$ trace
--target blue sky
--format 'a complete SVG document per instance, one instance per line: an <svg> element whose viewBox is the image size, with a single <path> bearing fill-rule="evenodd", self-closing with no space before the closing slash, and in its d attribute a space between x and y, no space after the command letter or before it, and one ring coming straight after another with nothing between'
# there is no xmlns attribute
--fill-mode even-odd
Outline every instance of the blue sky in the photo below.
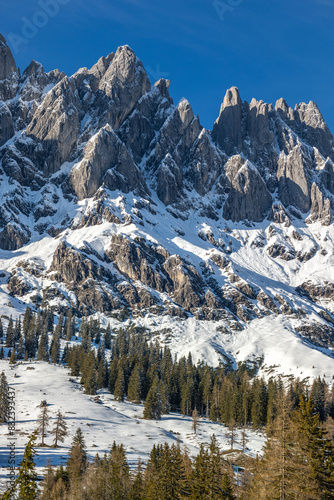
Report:
<svg viewBox="0 0 334 500"><path fill-rule="evenodd" d="M138 0L37 0L12 0L1 4L0 31L8 40L18 65L23 70L33 58L42 63L46 70L57 68L71 75L80 67L93 65L101 55L106 55L125 43L130 45L144 64L153 83L161 76L171 79L170 92L176 103L183 96L189 100L204 126L211 130L227 88L235 85L239 87L242 99L249 100L254 97L270 103L283 96L291 107L297 102L313 100L318 104L330 128L334 133L334 35L334 0L170 0L166 2Z"/></svg>

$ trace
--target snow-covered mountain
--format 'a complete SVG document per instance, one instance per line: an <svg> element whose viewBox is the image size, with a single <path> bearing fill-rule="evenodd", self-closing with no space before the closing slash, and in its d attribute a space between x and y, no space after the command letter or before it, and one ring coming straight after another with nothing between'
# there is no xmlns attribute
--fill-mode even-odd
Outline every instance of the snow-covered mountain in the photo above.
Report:
<svg viewBox="0 0 334 500"><path fill-rule="evenodd" d="M195 357L214 363L227 356L235 360L263 357L265 365L276 366L278 371L313 376L333 373L334 278L333 263L334 231L332 220L334 201L334 139L315 103L301 103L293 109L281 98L274 107L261 101L242 102L238 89L234 87L227 91L212 132L203 128L186 98L174 105L169 93L169 80L161 79L152 86L141 62L128 46L119 47L116 52L102 58L90 69L82 68L70 77L56 70L46 73L41 65L34 60L21 75L4 38L0 35L0 300L2 315L19 314L28 303L37 308L52 306L57 313L70 307L78 316L99 313L103 319L118 322L130 319L150 328L177 353L192 352Z"/></svg>

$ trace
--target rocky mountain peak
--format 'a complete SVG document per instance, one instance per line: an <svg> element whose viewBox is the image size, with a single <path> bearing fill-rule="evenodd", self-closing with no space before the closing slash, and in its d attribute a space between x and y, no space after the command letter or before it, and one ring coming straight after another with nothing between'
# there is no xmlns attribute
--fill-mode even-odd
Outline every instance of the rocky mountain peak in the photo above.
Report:
<svg viewBox="0 0 334 500"><path fill-rule="evenodd" d="M0 80L8 78L13 72L17 70L16 64L13 56L10 49L7 44L5 39L0 33Z"/></svg>
<svg viewBox="0 0 334 500"><path fill-rule="evenodd" d="M213 128L212 135L213 140L229 155L233 153L241 145L242 137L241 125L242 109L242 103L239 91L237 87L233 87L227 91L222 104L221 105L219 116L216 121Z"/></svg>
<svg viewBox="0 0 334 500"><path fill-rule="evenodd" d="M158 88L162 96L166 97L169 101L171 103L173 103L173 101L169 94L170 80L162 78L161 78L153 85Z"/></svg>

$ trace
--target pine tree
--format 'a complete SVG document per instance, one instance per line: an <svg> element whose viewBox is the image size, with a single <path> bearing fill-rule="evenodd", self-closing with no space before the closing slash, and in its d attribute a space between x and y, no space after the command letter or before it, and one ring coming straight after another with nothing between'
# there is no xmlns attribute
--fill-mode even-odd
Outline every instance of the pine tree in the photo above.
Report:
<svg viewBox="0 0 334 500"><path fill-rule="evenodd" d="M136 403L140 403L141 401L141 390L142 392L141 383L141 376L139 368L140 367L136 364L133 370L129 379L128 390L128 398L131 402Z"/></svg>
<svg viewBox="0 0 334 500"><path fill-rule="evenodd" d="M58 442L64 443L64 439L68 434L67 429L67 425L60 410L59 410L57 414L57 418L54 425L52 431L51 429L50 434L54 435L54 440L53 447L57 448L58 446Z"/></svg>
<svg viewBox="0 0 334 500"><path fill-rule="evenodd" d="M123 368L121 364L119 364L118 373L115 385L114 395L114 399L117 401L122 401L124 400L125 392L125 384L124 373Z"/></svg>
<svg viewBox="0 0 334 500"><path fill-rule="evenodd" d="M157 376L156 376L146 398L144 407L144 411L143 415L145 419L151 419L160 420L162 413L162 401L161 397L160 384Z"/></svg>
<svg viewBox="0 0 334 500"><path fill-rule="evenodd" d="M59 363L60 349L60 337L58 336L59 334L56 329L54 333L51 350L51 360L53 364L57 364Z"/></svg>
<svg viewBox="0 0 334 500"><path fill-rule="evenodd" d="M37 454L35 448L35 444L37 436L36 431L31 435L25 449L24 454L18 470L18 474L16 482L16 489L18 493L18 498L26 500L33 500L37 498L38 494L37 480L37 476L35 468L35 463L34 458Z"/></svg>
<svg viewBox="0 0 334 500"><path fill-rule="evenodd" d="M37 428L38 433L40 433L42 438L41 445L42 447L46 446L44 442L44 440L47 434L47 430L49 422L49 413L47 405L43 405L39 416L37 420L38 427Z"/></svg>
<svg viewBox="0 0 334 500"><path fill-rule="evenodd" d="M107 371L106 364L104 360L105 359L101 359L99 363L98 369L97 372L96 381L97 389L99 389L107 387Z"/></svg>
<svg viewBox="0 0 334 500"><path fill-rule="evenodd" d="M32 311L30 307L28 305L27 308L26 308L23 320L22 329L22 335L26 338L32 318Z"/></svg>
<svg viewBox="0 0 334 500"><path fill-rule="evenodd" d="M15 333L13 319L11 314L8 324L6 334L6 344L5 342L6 347L14 347L15 345Z"/></svg>
<svg viewBox="0 0 334 500"><path fill-rule="evenodd" d="M118 445L114 442L110 451L107 458L107 468L109 479L108 490L108 494L107 498L124 499L128 498L128 494L130 489L130 479L129 466L126 459L126 454L123 445Z"/></svg>
<svg viewBox="0 0 334 500"><path fill-rule="evenodd" d="M314 409L313 402L310 398L307 402L302 394L300 400L299 407L293 417L293 423L296 429L296 435L300 449L299 455L304 455L304 460L307 461L311 468L311 475L315 482L321 498L329 499L334 497L334 449L331 441L327 438L326 433L320 423L320 414Z"/></svg>
<svg viewBox="0 0 334 500"><path fill-rule="evenodd" d="M291 394L284 390L279 403L278 414L271 431L271 436L265 445L263 459L259 460L252 478L247 496L250 500L257 499L291 499L298 498L312 500L329 499L334 497L334 480L333 447L330 441L325 438L325 434L319 422L319 414L315 413L311 401L306 401L301 395L299 409L292 412Z"/></svg>
<svg viewBox="0 0 334 500"><path fill-rule="evenodd" d="M129 498L132 500L144 500L144 481L141 463L140 460L139 460L135 477L132 483Z"/></svg>
<svg viewBox="0 0 334 500"><path fill-rule="evenodd" d="M115 386L118 374L118 360L116 357L111 361L110 365L109 374L109 386L108 386L110 393L112 393L113 394L115 390Z"/></svg>
<svg viewBox="0 0 334 500"><path fill-rule="evenodd" d="M14 335L14 339L15 345L18 342L21 336L21 317L19 317L19 319L15 321Z"/></svg>
<svg viewBox="0 0 334 500"><path fill-rule="evenodd" d="M105 343L105 348L107 349L111 349L111 330L110 323L108 323L105 333L104 339Z"/></svg>
<svg viewBox="0 0 334 500"><path fill-rule="evenodd" d="M39 342L37 354L37 361L49 361L49 346L48 335L45 329L39 339Z"/></svg>
<svg viewBox="0 0 334 500"><path fill-rule="evenodd" d="M48 340L48 336L45 330L44 330L41 336L40 336L38 349L37 354L37 360L40 361L49 361L49 353Z"/></svg>
<svg viewBox="0 0 334 500"><path fill-rule="evenodd" d="M69 453L69 457L67 463L67 470L71 479L74 480L78 479L83 474L86 469L87 465L87 455L85 447L85 443L82 432L79 426L72 441L72 444Z"/></svg>
<svg viewBox="0 0 334 500"><path fill-rule="evenodd" d="M16 352L14 346L13 348L10 356L9 363L11 364L15 364L17 359L16 356Z"/></svg>
<svg viewBox="0 0 334 500"><path fill-rule="evenodd" d="M90 394L92 395L96 394L97 384L96 377L95 355L93 349L87 354L85 356L84 368L82 371L82 378L81 382L84 386L86 394Z"/></svg>
<svg viewBox="0 0 334 500"><path fill-rule="evenodd" d="M28 354L28 358L33 359L35 358L36 352L37 350L38 336L37 334L39 330L38 322L36 324L35 320L35 316L32 316L31 321L30 319L28 331L25 337L25 347ZM38 319L39 322L41 318L40 315L38 315L39 321Z"/></svg>
<svg viewBox="0 0 334 500"><path fill-rule="evenodd" d="M74 319L72 313L73 312L69 309L67 312L66 317L64 328L66 340L69 341L71 341L73 336L74 336L74 329L75 331L74 324Z"/></svg>

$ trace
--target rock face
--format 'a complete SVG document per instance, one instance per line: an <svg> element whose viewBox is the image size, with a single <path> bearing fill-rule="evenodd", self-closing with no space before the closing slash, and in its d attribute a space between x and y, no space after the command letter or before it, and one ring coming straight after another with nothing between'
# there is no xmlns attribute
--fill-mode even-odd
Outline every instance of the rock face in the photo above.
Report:
<svg viewBox="0 0 334 500"><path fill-rule="evenodd" d="M0 102L0 147L10 139L14 134L14 127L13 123L12 116L9 109L4 102Z"/></svg>
<svg viewBox="0 0 334 500"><path fill-rule="evenodd" d="M43 174L47 176L56 172L60 166L69 156L78 138L79 128L79 116L80 104L74 83L65 76L47 95L43 102L36 111L32 120L26 130L26 135L31 138L36 140L37 144L36 148L33 153Z"/></svg>
<svg viewBox="0 0 334 500"><path fill-rule="evenodd" d="M231 158L225 166L225 173L230 185L228 197L225 205L223 214L226 219L230 219L237 222L246 219L252 221L262 221L271 206L271 196L265 184L256 168L250 163L238 155Z"/></svg>
<svg viewBox="0 0 334 500"><path fill-rule="evenodd" d="M126 193L138 189L145 193L146 187L140 171L137 167L126 147L121 141L110 126L106 125L90 140L85 148L83 159L71 170L70 177L70 183L72 188L79 200L93 196L103 183L112 190L119 190Z"/></svg>
<svg viewBox="0 0 334 500"><path fill-rule="evenodd" d="M5 39L0 33L0 80L4 80L11 76L12 73L16 71L16 66L15 61L9 48L6 43Z"/></svg>
<svg viewBox="0 0 334 500"><path fill-rule="evenodd" d="M311 190L311 207L310 220L313 221L320 220L322 224L327 226L330 225L332 219L331 214L331 204L328 198L324 199L324 197L318 186L313 182Z"/></svg>
<svg viewBox="0 0 334 500"><path fill-rule="evenodd" d="M212 135L213 140L229 155L240 150L242 143L242 131L241 127L242 111L242 104L239 91L236 87L233 87L228 90L226 94L220 110L219 116L214 125Z"/></svg>
<svg viewBox="0 0 334 500"><path fill-rule="evenodd" d="M304 156L300 146L295 146L287 157L283 152L280 156L278 163L278 170L277 174L279 194L281 199L285 205L292 205L299 209L301 212L306 213L310 208L310 184L308 176L308 171L311 167L310 163L308 158Z"/></svg>

